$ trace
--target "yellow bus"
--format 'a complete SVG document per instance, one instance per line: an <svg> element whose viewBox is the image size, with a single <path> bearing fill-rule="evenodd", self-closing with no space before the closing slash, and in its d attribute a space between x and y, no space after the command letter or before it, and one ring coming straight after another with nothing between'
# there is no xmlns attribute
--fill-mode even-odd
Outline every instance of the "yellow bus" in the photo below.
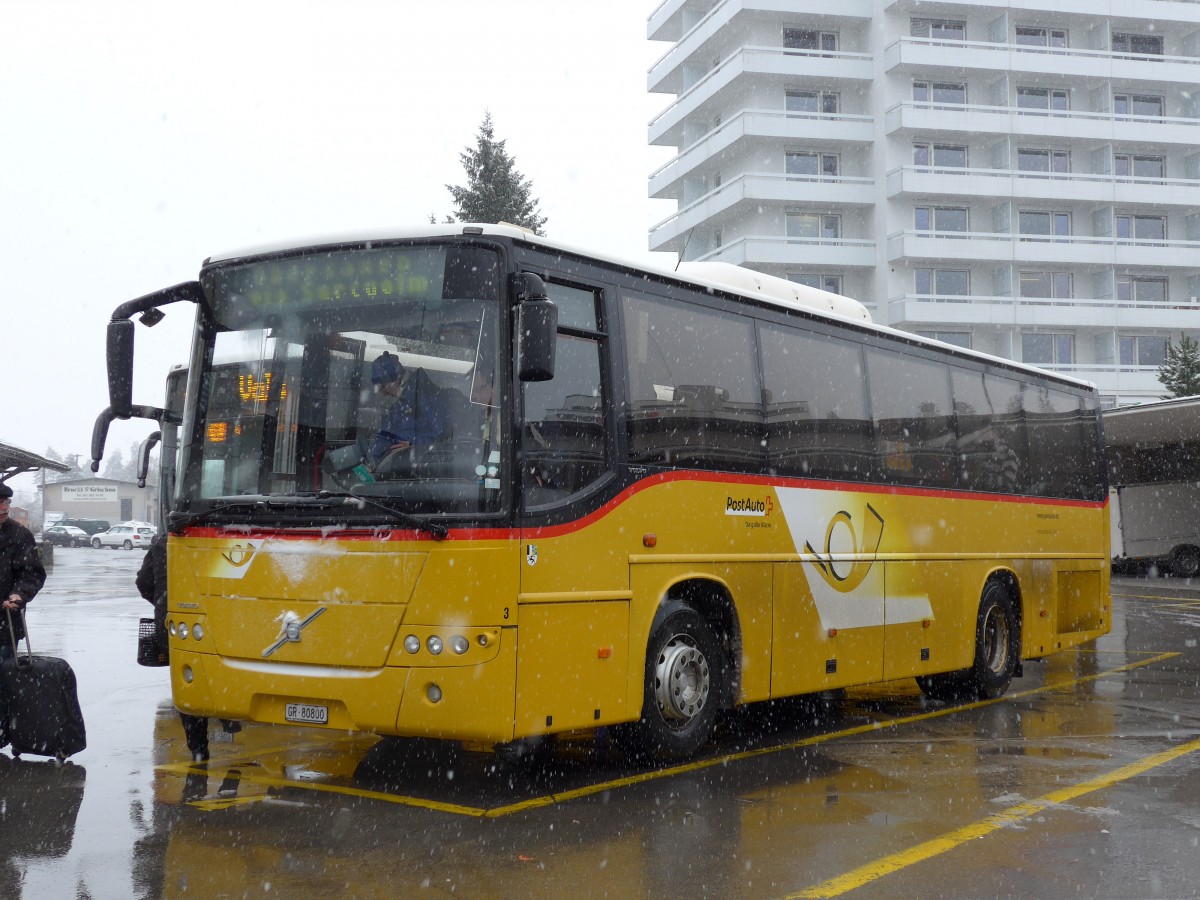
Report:
<svg viewBox="0 0 1200 900"><path fill-rule="evenodd" d="M175 705L196 715L455 740L504 748L563 732L610 726L632 753L666 760L695 754L710 737L718 711L757 701L913 677L931 697L1001 696L1024 662L1091 640L1109 630L1107 483L1096 391L1089 384L872 324L861 304L727 265L660 273L587 254L508 226L456 225L265 248L208 258L197 279L121 305L107 334L112 417L162 413L132 404L133 316L153 325L174 302L197 305L169 535L171 670Z"/></svg>

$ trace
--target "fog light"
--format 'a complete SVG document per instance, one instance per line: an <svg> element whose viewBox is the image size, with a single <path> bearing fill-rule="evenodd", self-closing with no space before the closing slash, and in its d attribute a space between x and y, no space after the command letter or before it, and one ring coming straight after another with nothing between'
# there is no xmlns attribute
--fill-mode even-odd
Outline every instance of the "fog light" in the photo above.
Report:
<svg viewBox="0 0 1200 900"><path fill-rule="evenodd" d="M185 639L188 637L188 633L189 629L187 624L181 622L178 626L178 634L181 639Z"/></svg>
<svg viewBox="0 0 1200 900"><path fill-rule="evenodd" d="M442 698L442 692L439 686L435 684L430 684L427 688L427 698L432 703L438 703Z"/></svg>
<svg viewBox="0 0 1200 900"><path fill-rule="evenodd" d="M450 639L450 645L453 652L460 655L466 653L469 648L469 641L464 636L456 635Z"/></svg>
<svg viewBox="0 0 1200 900"><path fill-rule="evenodd" d="M204 630L201 624L197 623L192 629L192 635L194 639L199 640L203 638L204 634Z"/></svg>
<svg viewBox="0 0 1200 900"><path fill-rule="evenodd" d="M421 645L420 641L418 637L410 634L404 639L404 648L407 653L412 654L416 654L420 651Z"/></svg>
<svg viewBox="0 0 1200 900"><path fill-rule="evenodd" d="M181 675L184 682L189 684L193 682L194 676L193 671L190 666L185 665L181 671Z"/></svg>
<svg viewBox="0 0 1200 900"><path fill-rule="evenodd" d="M428 638L427 645L429 652L434 655L437 655L441 653L443 648L443 643L440 637L433 635Z"/></svg>

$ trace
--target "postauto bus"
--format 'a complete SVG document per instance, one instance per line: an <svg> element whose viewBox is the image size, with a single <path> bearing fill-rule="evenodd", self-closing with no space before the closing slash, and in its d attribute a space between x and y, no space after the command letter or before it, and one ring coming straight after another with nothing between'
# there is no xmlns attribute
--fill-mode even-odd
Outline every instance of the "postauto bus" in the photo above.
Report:
<svg viewBox="0 0 1200 900"><path fill-rule="evenodd" d="M1107 480L1095 389L1089 384L875 325L857 302L725 265L656 272L577 251L510 226L456 225L263 248L208 258L196 279L121 305L109 325L110 400L115 418L161 412L132 404L133 316L152 325L172 303L195 303L196 321L180 433L180 462L169 521L171 668L175 705L195 715L459 740L503 748L563 732L609 725L632 752L664 759L692 755L708 741L718 710L763 700L912 677L933 697L1000 696L1028 660L1089 641L1109 630ZM384 356L439 414L419 440L380 439L393 397L371 385Z"/></svg>

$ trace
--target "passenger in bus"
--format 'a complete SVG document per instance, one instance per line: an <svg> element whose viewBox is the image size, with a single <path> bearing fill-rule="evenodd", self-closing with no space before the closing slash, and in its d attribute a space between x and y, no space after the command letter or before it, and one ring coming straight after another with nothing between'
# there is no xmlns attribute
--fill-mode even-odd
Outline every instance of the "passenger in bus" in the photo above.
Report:
<svg viewBox="0 0 1200 900"><path fill-rule="evenodd" d="M383 397L392 398L393 402L384 414L379 431L370 449L371 462L377 469L390 455L417 445L428 445L445 438L450 428L449 410L441 389L423 369L403 367L397 356L386 351L372 363L371 380Z"/></svg>

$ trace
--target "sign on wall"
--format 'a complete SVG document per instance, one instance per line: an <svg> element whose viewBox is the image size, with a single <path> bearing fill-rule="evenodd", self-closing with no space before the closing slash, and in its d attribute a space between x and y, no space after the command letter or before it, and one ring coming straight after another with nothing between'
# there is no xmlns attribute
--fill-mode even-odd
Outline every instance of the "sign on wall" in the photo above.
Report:
<svg viewBox="0 0 1200 900"><path fill-rule="evenodd" d="M61 488L63 502L116 502L118 498L118 487L114 485L65 485Z"/></svg>

